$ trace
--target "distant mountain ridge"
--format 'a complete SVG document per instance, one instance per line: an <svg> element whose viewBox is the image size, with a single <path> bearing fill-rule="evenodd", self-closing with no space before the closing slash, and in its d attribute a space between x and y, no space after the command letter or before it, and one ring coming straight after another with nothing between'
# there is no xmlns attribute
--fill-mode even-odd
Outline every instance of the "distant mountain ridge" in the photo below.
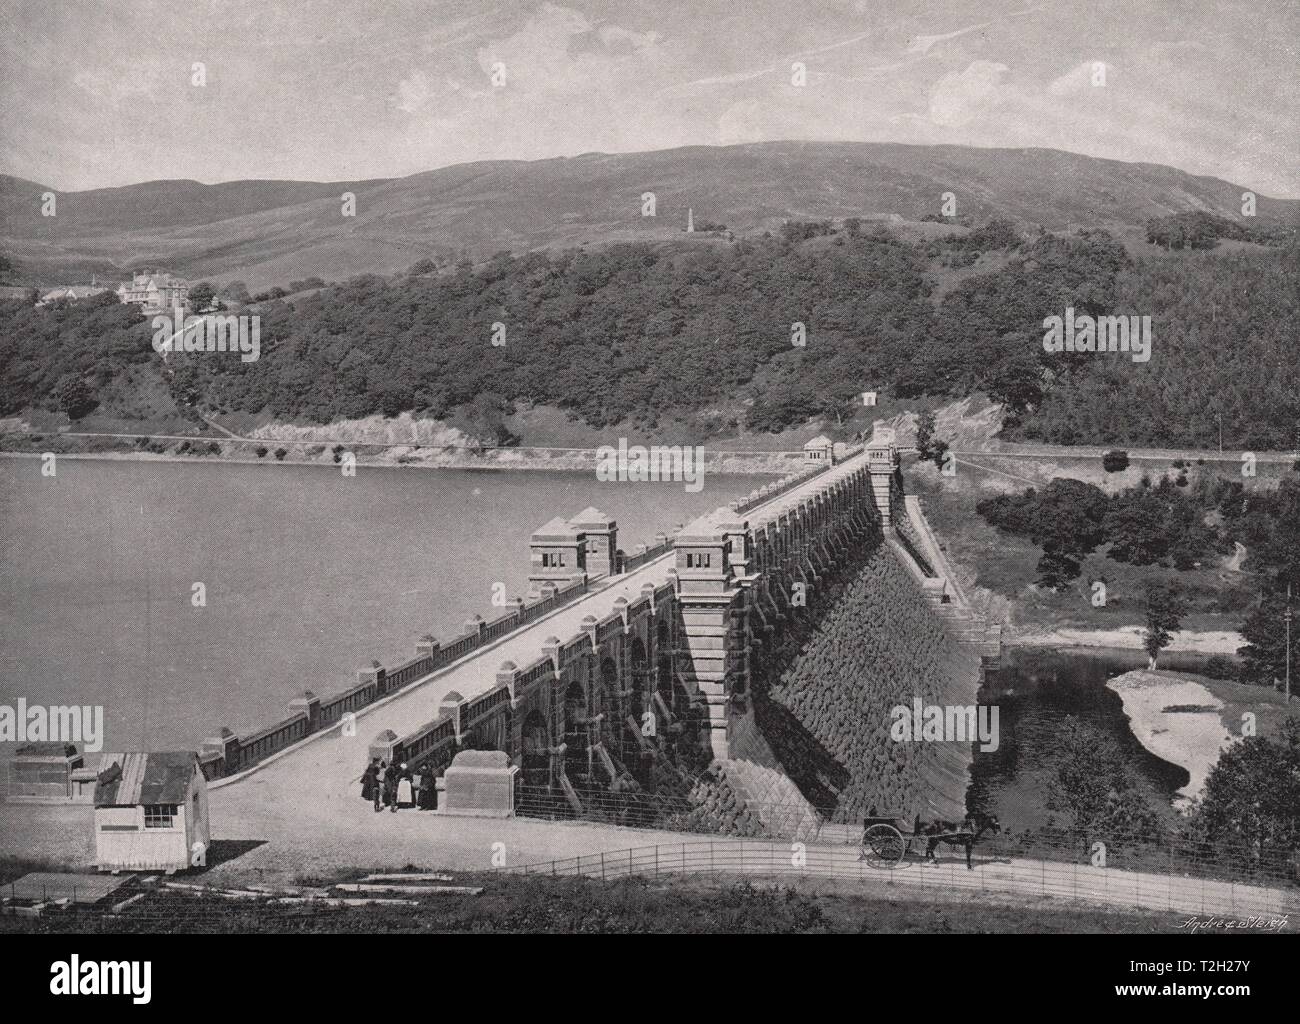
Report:
<svg viewBox="0 0 1300 1024"><path fill-rule="evenodd" d="M30 279L61 284L150 264L196 279L243 279L253 288L314 275L337 280L363 272L392 273L425 256L474 255L625 241L681 239L689 207L699 222L723 223L738 234L775 229L785 220L856 217L913 221L938 212L944 192L954 193L958 215L979 222L996 216L1057 231L1090 226L1134 233L1151 217L1198 209L1240 219L1243 186L1154 164L1127 163L1048 149L1001 149L848 142L773 142L527 161L488 161L458 165L399 178L330 182L250 180L209 185L187 180L158 181L64 194L35 182L0 175L0 246ZM1257 197L1258 221L1300 224L1300 200ZM41 216L41 195L56 192L57 217ZM642 217L642 194L656 195L656 217ZM356 216L342 216L344 192L356 196Z"/></svg>

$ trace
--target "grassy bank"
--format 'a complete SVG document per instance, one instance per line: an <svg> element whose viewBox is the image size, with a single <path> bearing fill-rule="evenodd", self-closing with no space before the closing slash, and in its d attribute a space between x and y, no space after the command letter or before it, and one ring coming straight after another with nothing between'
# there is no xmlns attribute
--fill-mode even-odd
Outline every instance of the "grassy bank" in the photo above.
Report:
<svg viewBox="0 0 1300 1024"><path fill-rule="evenodd" d="M108 917L96 909L77 909L32 920L0 916L0 933L267 933L505 933L606 934L659 933L731 934L1081 932L1130 933L1168 933L1180 931L1183 918L1177 914L1102 910L1036 897L1005 903L975 893L942 900L866 896L852 884L817 880L793 884L685 878L599 880L537 876L471 875L456 877L456 884L484 886L481 895L422 896L414 906L332 908L227 899L154 888L119 917ZM13 865L0 862L0 879L13 876Z"/></svg>

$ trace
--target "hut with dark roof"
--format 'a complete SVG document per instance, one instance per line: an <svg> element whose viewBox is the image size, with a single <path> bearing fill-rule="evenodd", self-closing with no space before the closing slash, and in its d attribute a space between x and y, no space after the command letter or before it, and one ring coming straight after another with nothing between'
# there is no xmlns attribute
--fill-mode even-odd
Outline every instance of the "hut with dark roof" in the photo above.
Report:
<svg viewBox="0 0 1300 1024"><path fill-rule="evenodd" d="M131 752L106 758L99 773L94 795L97 862L100 870L161 870L170 873L204 863L210 838L206 784L196 752Z"/></svg>

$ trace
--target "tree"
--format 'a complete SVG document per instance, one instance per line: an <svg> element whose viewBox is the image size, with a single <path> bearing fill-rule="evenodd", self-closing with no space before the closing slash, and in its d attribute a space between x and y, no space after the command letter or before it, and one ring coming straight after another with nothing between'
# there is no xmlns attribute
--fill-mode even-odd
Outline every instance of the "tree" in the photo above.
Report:
<svg viewBox="0 0 1300 1024"><path fill-rule="evenodd" d="M1108 502L1106 495L1097 487L1077 480L1063 478L1053 480L1040 492L1030 487L1020 495L1002 495L979 502L975 511L997 528L1016 535L1026 536L1044 548L1038 566L1040 585L1055 589L1080 575L1082 560L1101 543Z"/></svg>
<svg viewBox="0 0 1300 1024"><path fill-rule="evenodd" d="M98 403L90 386L84 379L74 375L68 375L61 380L57 389L59 408L68 415L71 420L78 420L93 410Z"/></svg>
<svg viewBox="0 0 1300 1024"><path fill-rule="evenodd" d="M1202 802L1193 824L1204 840L1212 844L1220 857L1228 857L1247 868L1268 867L1283 869L1292 852L1300 847L1300 720L1293 716L1283 722L1280 740L1274 741L1261 736L1247 737L1221 753L1208 777Z"/></svg>
<svg viewBox="0 0 1300 1024"><path fill-rule="evenodd" d="M1107 472L1121 472L1129 467L1129 457L1127 451L1121 450L1110 450L1103 453L1102 460L1103 469Z"/></svg>
<svg viewBox="0 0 1300 1024"><path fill-rule="evenodd" d="M930 410L920 413L918 419L916 437L916 445L921 461L932 461L936 467L940 467L949 448L947 441L935 438L934 433L936 421L934 413Z"/></svg>
<svg viewBox="0 0 1300 1024"><path fill-rule="evenodd" d="M203 281L191 286L188 293L188 298L192 308L197 311L207 310L213 303L216 293L214 286L210 282Z"/></svg>
<svg viewBox="0 0 1300 1024"><path fill-rule="evenodd" d="M8 274L13 270L13 265L10 259L0 252L0 281L3 281Z"/></svg>
<svg viewBox="0 0 1300 1024"><path fill-rule="evenodd" d="M1105 516L1104 527L1105 536L1111 538L1110 557L1117 561L1140 565L1150 565L1162 561L1172 540L1166 528L1168 509L1158 494L1148 486L1141 486L1112 500Z"/></svg>
<svg viewBox="0 0 1300 1024"><path fill-rule="evenodd" d="M1172 633L1180 628L1182 616L1186 614L1186 604L1177 585L1172 583L1164 584L1152 581L1146 585L1146 630L1144 638L1144 647L1149 656L1149 670L1156 670L1159 653L1172 642Z"/></svg>
<svg viewBox="0 0 1300 1024"><path fill-rule="evenodd" d="M1285 613L1288 601L1287 590L1291 590L1293 608L1300 596L1300 483L1287 478L1271 496L1256 495L1251 498L1251 510L1241 524L1250 553L1250 563L1261 582L1262 596L1241 627L1241 633L1249 643L1238 651L1243 657L1243 679L1269 686L1286 675ZM1293 621L1291 680L1300 679L1300 635Z"/></svg>
<svg viewBox="0 0 1300 1024"><path fill-rule="evenodd" d="M251 298L246 284L240 280L233 280L222 286L218 293L220 297L243 304L250 302Z"/></svg>
<svg viewBox="0 0 1300 1024"><path fill-rule="evenodd" d="M1081 840L1086 852L1092 839L1100 839L1113 844L1125 837L1153 831L1156 820L1155 813L1135 787L1135 778L1119 746L1106 734L1073 716L1067 716L1056 733L1055 754L1048 775L1048 809L1069 815L1067 828Z"/></svg>

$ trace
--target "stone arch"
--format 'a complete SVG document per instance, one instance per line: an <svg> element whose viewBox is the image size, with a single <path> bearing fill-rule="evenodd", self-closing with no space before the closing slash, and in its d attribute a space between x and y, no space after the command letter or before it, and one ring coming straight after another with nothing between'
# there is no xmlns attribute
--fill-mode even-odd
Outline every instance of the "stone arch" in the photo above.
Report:
<svg viewBox="0 0 1300 1024"><path fill-rule="evenodd" d="M606 750L617 756L621 751L621 743L617 742L619 735L619 721L623 715L619 712L623 706L623 686L619 677L619 663L606 654L601 660L599 671L601 679L601 727L601 736L595 738L606 740Z"/></svg>
<svg viewBox="0 0 1300 1024"><path fill-rule="evenodd" d="M661 653L657 660L656 667L656 688L665 705L671 709L673 705L673 684L674 678L673 661L671 655L666 653Z"/></svg>
<svg viewBox="0 0 1300 1024"><path fill-rule="evenodd" d="M626 699L621 723L616 732L621 738L621 755L624 765L643 781L642 750L640 732L646 711L650 709L654 683L654 674L649 661L644 643L636 636L630 645L629 658L631 679L629 695Z"/></svg>
<svg viewBox="0 0 1300 1024"><path fill-rule="evenodd" d="M651 667L645 645L639 637L634 637L630 646L629 655L630 668L632 679L629 712L639 721L648 700L653 683Z"/></svg>
<svg viewBox="0 0 1300 1024"><path fill-rule="evenodd" d="M587 722L588 714L586 694L581 684L574 680L564 694L564 713L565 771L572 781L586 778L590 771L589 747L591 742Z"/></svg>
<svg viewBox="0 0 1300 1024"><path fill-rule="evenodd" d="M522 728L522 777L524 785L530 787L549 787L551 783L550 731L545 716L535 708L525 717Z"/></svg>

